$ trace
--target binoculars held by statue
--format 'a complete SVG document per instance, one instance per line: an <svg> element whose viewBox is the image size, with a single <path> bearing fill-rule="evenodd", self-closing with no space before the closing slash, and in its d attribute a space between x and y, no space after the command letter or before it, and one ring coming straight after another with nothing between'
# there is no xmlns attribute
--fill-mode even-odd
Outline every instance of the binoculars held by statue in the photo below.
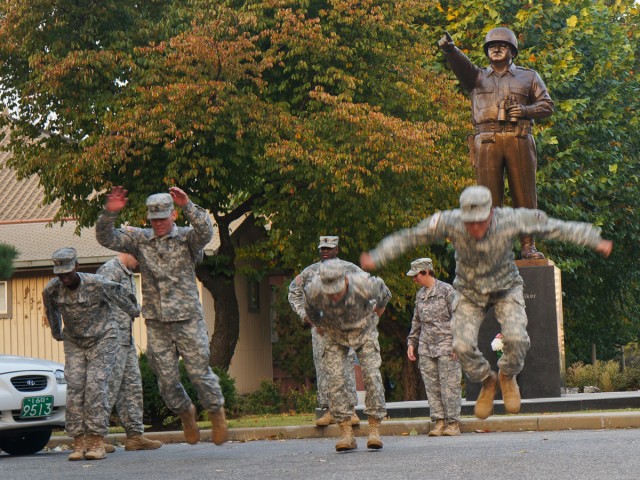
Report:
<svg viewBox="0 0 640 480"><path fill-rule="evenodd" d="M498 122L506 122L508 121L512 123L518 123L518 117L509 116L507 111L511 105L516 103L514 99L507 96L503 97L505 98L498 102Z"/></svg>

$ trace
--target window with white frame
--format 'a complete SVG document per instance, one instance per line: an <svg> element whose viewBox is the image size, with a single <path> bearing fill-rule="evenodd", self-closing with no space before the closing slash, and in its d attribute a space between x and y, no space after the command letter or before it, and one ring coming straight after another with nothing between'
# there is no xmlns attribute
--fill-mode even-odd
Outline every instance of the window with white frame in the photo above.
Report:
<svg viewBox="0 0 640 480"><path fill-rule="evenodd" d="M8 318L10 315L10 304L9 285L7 281L0 281L0 318Z"/></svg>

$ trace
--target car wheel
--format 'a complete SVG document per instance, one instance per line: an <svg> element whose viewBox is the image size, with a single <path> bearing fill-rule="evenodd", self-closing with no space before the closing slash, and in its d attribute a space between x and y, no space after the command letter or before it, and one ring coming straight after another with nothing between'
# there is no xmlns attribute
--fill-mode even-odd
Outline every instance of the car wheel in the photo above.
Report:
<svg viewBox="0 0 640 480"><path fill-rule="evenodd" d="M11 455L26 455L33 454L43 449L49 441L52 433L52 429L45 429L18 434L13 437L7 437L0 439L0 449Z"/></svg>

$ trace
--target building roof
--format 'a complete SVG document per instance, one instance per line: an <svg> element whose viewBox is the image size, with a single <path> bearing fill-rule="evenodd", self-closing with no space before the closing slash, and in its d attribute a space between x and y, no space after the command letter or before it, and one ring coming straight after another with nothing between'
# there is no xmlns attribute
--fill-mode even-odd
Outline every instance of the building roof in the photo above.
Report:
<svg viewBox="0 0 640 480"><path fill-rule="evenodd" d="M5 167L7 159L11 157L11 152L0 151L0 183L1 187L0 192L0 222L38 219L47 221L53 218L60 206L59 200L47 205L43 205L44 194L39 184L39 177L35 175L19 181L14 170ZM8 135L0 143L0 147L5 147L8 142Z"/></svg>
<svg viewBox="0 0 640 480"><path fill-rule="evenodd" d="M74 234L77 225L75 221L69 221L62 224L51 224L47 222L29 222L7 223L0 224L0 242L12 245L18 250L19 254L14 263L15 269L40 268L47 268L52 266L51 255L56 249L72 246L78 251L78 263L83 264L101 264L113 258L116 253L102 246L97 242L94 228L87 228L82 230L80 236Z"/></svg>

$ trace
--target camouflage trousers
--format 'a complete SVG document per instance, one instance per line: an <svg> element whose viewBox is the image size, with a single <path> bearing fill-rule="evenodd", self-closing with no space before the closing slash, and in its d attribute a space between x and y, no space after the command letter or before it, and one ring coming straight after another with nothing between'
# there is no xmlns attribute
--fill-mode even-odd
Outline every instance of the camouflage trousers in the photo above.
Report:
<svg viewBox="0 0 640 480"><path fill-rule="evenodd" d="M320 408L329 408L329 403L328 392L329 392L327 367L324 358L325 348L328 336L326 333L323 335L318 334L315 327L311 328L313 356L316 372L318 404ZM356 359L354 351L350 349L343 366L343 372L345 380L345 387L350 398L350 405L352 411L358 402L355 377L354 366Z"/></svg>
<svg viewBox="0 0 640 480"><path fill-rule="evenodd" d="M383 383L380 371L381 362L380 349L377 337L372 337L354 349L361 366L366 393L364 414L383 420L386 415L386 408ZM325 347L324 361L328 372L329 402L330 410L337 422L348 420L351 415L351 399L345 387L346 382L343 365L348 355L350 347L339 344L328 336Z"/></svg>
<svg viewBox="0 0 640 480"><path fill-rule="evenodd" d="M215 412L224 406L224 398L219 383L219 378L214 374L209 365L209 346L208 337L204 321L201 317L191 320L171 322L162 322L155 320L145 319L148 335L148 344L147 353L151 368L157 376L160 392L168 408L177 414L183 413L189 409L192 402L180 381L179 366L179 356L183 359L187 374L197 393L198 398L203 407L210 412Z"/></svg>
<svg viewBox="0 0 640 480"><path fill-rule="evenodd" d="M80 435L95 435L103 437L107 435L111 408L109 401L109 382L119 348L117 337L102 339L92 346L84 349L68 339L64 341L65 363L65 376L67 383L66 415L65 426L68 435L75 438Z"/></svg>
<svg viewBox="0 0 640 480"><path fill-rule="evenodd" d="M143 414L143 399L142 382L135 342L131 341L129 345L120 345L109 385L109 403L112 409L115 404L120 422L124 428L127 436L144 433Z"/></svg>
<svg viewBox="0 0 640 480"><path fill-rule="evenodd" d="M479 382L483 380L489 375L491 368L489 363L478 348L478 332L487 312L493 307L496 318L500 325L503 336L503 354L498 363L499 368L505 375L512 376L517 375L523 369L525 357L530 346L530 340L526 329L527 325L523 288L519 285L508 290L491 295L481 304L476 303L458 292L453 307L452 329L453 339L453 347L462 365L464 371L472 382Z"/></svg>
<svg viewBox="0 0 640 480"><path fill-rule="evenodd" d="M459 421L461 409L461 367L459 361L451 355L437 357L419 356L419 364L421 373L427 394L431 418L434 421L440 420L453 421Z"/></svg>

